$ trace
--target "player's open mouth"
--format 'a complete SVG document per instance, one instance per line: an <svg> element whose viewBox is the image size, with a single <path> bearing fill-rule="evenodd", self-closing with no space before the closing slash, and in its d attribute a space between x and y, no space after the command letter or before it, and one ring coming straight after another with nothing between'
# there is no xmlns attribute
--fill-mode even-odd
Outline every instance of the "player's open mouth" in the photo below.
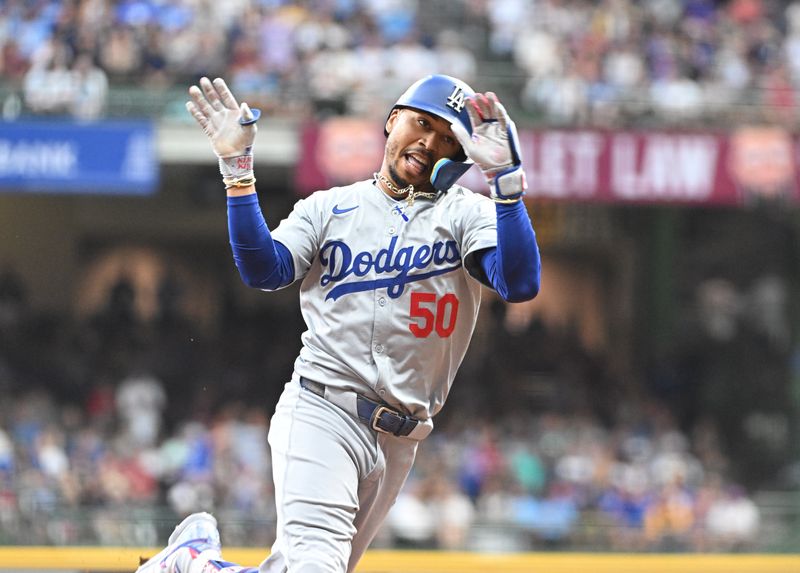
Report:
<svg viewBox="0 0 800 573"><path fill-rule="evenodd" d="M418 175L422 175L427 171L428 167L428 163L426 159L421 156L417 154L413 154L409 153L404 156L405 162L409 170Z"/></svg>

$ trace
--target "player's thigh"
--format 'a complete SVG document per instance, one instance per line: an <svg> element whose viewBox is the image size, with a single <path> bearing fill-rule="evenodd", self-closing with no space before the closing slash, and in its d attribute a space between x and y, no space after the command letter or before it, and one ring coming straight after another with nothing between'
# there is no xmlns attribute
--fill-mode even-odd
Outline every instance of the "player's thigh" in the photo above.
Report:
<svg viewBox="0 0 800 573"><path fill-rule="evenodd" d="M378 458L375 436L368 429L325 400L303 389L287 386L273 417L269 434L269 440L273 455L273 472L281 540L281 550L289 563L308 560L326 561L332 570L342 570L349 558L351 540L356 531L354 522L359 506L359 485L361 477L371 473Z"/></svg>
<svg viewBox="0 0 800 573"><path fill-rule="evenodd" d="M359 493L361 508L356 517L355 523L357 530L352 543L352 552L349 570L353 569L380 529L404 484L414 463L418 442L383 434L378 436L380 452L379 461L374 472L361 482Z"/></svg>

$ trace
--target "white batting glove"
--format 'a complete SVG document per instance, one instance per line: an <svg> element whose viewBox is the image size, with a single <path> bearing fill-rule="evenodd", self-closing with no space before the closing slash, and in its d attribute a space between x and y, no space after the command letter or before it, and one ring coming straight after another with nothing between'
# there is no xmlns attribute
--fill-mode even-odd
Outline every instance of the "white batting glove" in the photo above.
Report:
<svg viewBox="0 0 800 573"><path fill-rule="evenodd" d="M202 128L210 141L214 152L219 158L220 171L227 186L243 186L250 185L255 181L253 173L253 147L257 129L255 123L261 114L259 110L251 110L246 102L239 105L223 79L217 78L212 82L204 76L199 82L200 86L192 86L188 89L192 100L186 103L186 108Z"/></svg>
<svg viewBox="0 0 800 573"><path fill-rule="evenodd" d="M459 121L452 124L452 130L468 157L474 161L486 176L493 200L500 202L517 202L527 190L527 185L519 154L519 142L516 127L503 106L493 92L486 92L467 99L467 109L472 126L472 136Z"/></svg>

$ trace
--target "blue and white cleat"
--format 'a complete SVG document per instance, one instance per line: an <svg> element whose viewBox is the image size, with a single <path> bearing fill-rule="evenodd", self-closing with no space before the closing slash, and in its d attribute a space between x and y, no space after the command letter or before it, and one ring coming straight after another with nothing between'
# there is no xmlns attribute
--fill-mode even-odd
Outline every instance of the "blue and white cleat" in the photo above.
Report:
<svg viewBox="0 0 800 573"><path fill-rule="evenodd" d="M221 560L221 544L216 520L211 514L204 512L190 514L178 525L168 539L168 545L160 552L137 568L136 573L190 573L190 566L195 562L194 570L199 570L210 560Z"/></svg>

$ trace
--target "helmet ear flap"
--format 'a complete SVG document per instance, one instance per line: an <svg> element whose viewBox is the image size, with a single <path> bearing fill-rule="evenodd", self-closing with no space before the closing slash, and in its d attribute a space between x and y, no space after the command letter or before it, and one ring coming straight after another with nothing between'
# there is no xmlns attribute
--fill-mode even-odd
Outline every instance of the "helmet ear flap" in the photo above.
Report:
<svg viewBox="0 0 800 573"><path fill-rule="evenodd" d="M473 165L472 161L468 159L464 161L456 161L446 158L442 158L435 163L431 175L430 180L434 188L440 191L446 191Z"/></svg>

